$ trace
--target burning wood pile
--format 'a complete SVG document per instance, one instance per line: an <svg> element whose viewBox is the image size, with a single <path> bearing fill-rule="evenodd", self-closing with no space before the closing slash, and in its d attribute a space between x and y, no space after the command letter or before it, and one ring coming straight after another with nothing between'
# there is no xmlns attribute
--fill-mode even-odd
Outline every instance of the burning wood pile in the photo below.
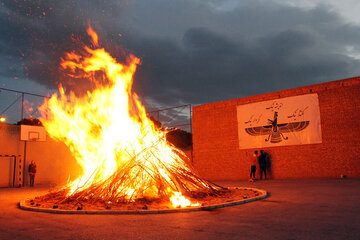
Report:
<svg viewBox="0 0 360 240"><path fill-rule="evenodd" d="M159 146L169 144L161 137L158 142L151 146L143 149L140 153L128 157L122 165L117 167L117 169L105 179L101 178L102 173L101 166L96 169L90 178L95 179L102 179L97 181L87 181L81 186L77 185L75 189L73 184L66 186L59 191L50 193L38 199L44 202L49 201L55 205L68 204L81 207L85 204L95 205L99 204L108 207L125 204L137 204L141 207L146 206L141 204L149 204L153 202L166 204L167 200L171 202L173 207L178 207L199 206L199 203L193 203L185 197L195 200L205 199L208 196L219 196L224 194L227 189L214 184L200 178L191 167L189 163L185 165L183 160L188 158L175 148L171 148L172 152L171 157L172 163L165 162L163 154Z"/></svg>
<svg viewBox="0 0 360 240"><path fill-rule="evenodd" d="M37 198L37 202L49 202L60 208L61 204L81 207L85 204L101 204L107 206L140 202L168 201L174 207L183 207L200 205L196 201L207 196L216 196L224 194L227 190L203 179L197 175L186 155L166 141L166 132L159 130L147 116L145 109L132 89L132 77L140 60L134 56L130 55L126 64L120 64L104 49L99 47L97 35L89 25L88 33L92 38L92 48L84 46L85 54L81 55L74 52L68 53L62 61L61 67L69 71L72 77L85 77L95 82L97 88L81 98L72 93L68 96L60 85L60 98L55 94L40 109L44 117L41 121L49 134L55 140L64 142L69 148L78 162L82 166L83 172L82 176L58 190Z"/></svg>

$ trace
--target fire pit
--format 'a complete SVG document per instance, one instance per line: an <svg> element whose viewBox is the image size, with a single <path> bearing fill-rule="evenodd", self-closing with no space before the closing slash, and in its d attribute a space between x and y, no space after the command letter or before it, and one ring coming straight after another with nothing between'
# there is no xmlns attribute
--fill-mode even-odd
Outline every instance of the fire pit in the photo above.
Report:
<svg viewBox="0 0 360 240"><path fill-rule="evenodd" d="M172 211L180 209L208 209L212 206L220 206L231 205L261 198L266 196L266 192L260 190L240 188L236 189L225 188L205 180L200 177L185 154L165 140L167 129L160 129L147 117L145 109L136 94L132 92L132 77L140 60L133 55L129 55L127 63L121 64L104 49L99 47L97 33L89 26L87 31L92 39L92 47L85 46L81 55L75 52L67 53L61 63L62 68L72 77L86 78L95 83L96 89L80 97L71 92L69 96L65 94L65 90L60 86L59 91L61 96L53 95L49 101L40 107L40 112L44 116L41 121L51 138L66 144L83 170L83 175L66 185L43 196L30 200L21 202L21 208L26 209L56 212L104 212L133 212Z"/></svg>
<svg viewBox="0 0 360 240"><path fill-rule="evenodd" d="M59 205L55 202L47 201L43 201L43 197L37 197L33 199L24 200L20 202L20 207L21 209L39 212L44 212L62 214L155 214L179 212L198 211L203 211L243 204L262 199L267 197L267 192L259 189L241 187L243 188L228 188L224 195L216 197L210 196L205 197L198 201L200 206L186 207L180 207L174 208L168 205L167 201L162 201L156 200L152 202L140 200L129 204L117 203L114 204L110 203L98 203L94 205L85 203L83 204L69 204Z"/></svg>

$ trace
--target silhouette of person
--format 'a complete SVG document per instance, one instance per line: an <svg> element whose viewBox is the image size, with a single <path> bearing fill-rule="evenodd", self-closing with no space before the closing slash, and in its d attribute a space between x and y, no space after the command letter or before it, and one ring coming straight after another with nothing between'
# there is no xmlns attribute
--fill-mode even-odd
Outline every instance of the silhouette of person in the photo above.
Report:
<svg viewBox="0 0 360 240"><path fill-rule="evenodd" d="M256 165L258 161L258 152L259 151L255 150L253 155L250 160L251 162L251 168L250 175L250 179L254 180L255 178L256 169Z"/></svg>
<svg viewBox="0 0 360 240"><path fill-rule="evenodd" d="M267 177L270 178L271 178L271 156L268 152L264 152L265 156L266 166Z"/></svg>
<svg viewBox="0 0 360 240"><path fill-rule="evenodd" d="M32 162L29 164L28 170L30 178L30 186L34 186L34 181L36 173L36 165L34 161L30 161Z"/></svg>
<svg viewBox="0 0 360 240"><path fill-rule="evenodd" d="M260 150L260 156L258 157L259 161L260 171L260 179L261 181L264 173L264 177L266 180L266 156L263 150Z"/></svg>

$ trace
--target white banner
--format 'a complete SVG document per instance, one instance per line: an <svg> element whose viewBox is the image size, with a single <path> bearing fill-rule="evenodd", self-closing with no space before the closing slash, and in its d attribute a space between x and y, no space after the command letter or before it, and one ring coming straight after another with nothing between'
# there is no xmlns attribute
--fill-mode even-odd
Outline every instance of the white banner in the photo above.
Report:
<svg viewBox="0 0 360 240"><path fill-rule="evenodd" d="M309 144L322 143L319 103L317 94L303 95L272 100L237 106L238 133L239 139L239 145L240 149L257 148L292 145Z"/></svg>

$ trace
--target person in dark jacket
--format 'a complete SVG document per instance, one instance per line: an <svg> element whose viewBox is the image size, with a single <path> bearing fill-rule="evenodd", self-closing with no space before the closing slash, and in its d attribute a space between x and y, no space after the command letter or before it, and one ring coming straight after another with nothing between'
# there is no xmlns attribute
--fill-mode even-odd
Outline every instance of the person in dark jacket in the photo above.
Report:
<svg viewBox="0 0 360 240"><path fill-rule="evenodd" d="M260 154L258 158L259 159L260 175L260 179L261 181L264 173L264 177L266 180L266 155L263 150L260 150Z"/></svg>
<svg viewBox="0 0 360 240"><path fill-rule="evenodd" d="M29 164L28 173L29 171L30 181L30 186L34 186L34 181L36 173L36 165L34 161L30 161L32 162Z"/></svg>

